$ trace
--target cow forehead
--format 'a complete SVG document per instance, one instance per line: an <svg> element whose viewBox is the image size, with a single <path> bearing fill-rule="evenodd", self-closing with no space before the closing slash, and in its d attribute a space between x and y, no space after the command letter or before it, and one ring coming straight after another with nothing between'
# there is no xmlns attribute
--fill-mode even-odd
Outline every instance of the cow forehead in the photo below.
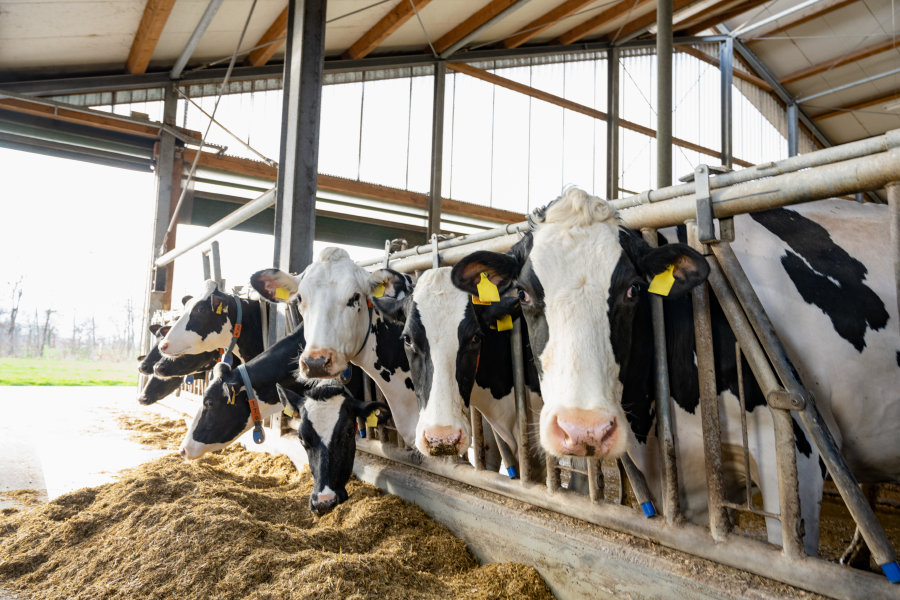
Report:
<svg viewBox="0 0 900 600"><path fill-rule="evenodd" d="M306 413L306 417L321 440L324 446L328 447L334 434L335 428L340 418L342 407L345 399L344 396L339 394L323 400L315 400L308 398L305 400L304 407Z"/></svg>
<svg viewBox="0 0 900 600"><path fill-rule="evenodd" d="M452 268L447 267L428 271L421 275L413 292L412 297L418 311L419 317L427 335L431 349L444 348L455 350L458 345L457 333L459 324L465 317L469 296L454 286L450 276Z"/></svg>
<svg viewBox="0 0 900 600"><path fill-rule="evenodd" d="M368 272L361 268L348 258L342 258L336 261L322 262L315 262L308 268L299 284L301 298L305 300L325 294L345 295L349 296L356 292L365 290L368 277Z"/></svg>

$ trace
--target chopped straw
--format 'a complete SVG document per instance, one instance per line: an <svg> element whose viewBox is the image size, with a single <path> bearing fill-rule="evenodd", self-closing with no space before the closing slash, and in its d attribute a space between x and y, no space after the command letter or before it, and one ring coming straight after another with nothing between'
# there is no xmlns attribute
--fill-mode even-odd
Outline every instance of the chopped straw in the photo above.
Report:
<svg viewBox="0 0 900 600"><path fill-rule="evenodd" d="M505 562L479 567L463 542L431 519L418 507L354 479L348 484L349 500L324 517L314 518L308 509L313 480L307 467L299 474L287 457L250 452L235 446L192 463L171 454L122 473L118 482L72 492L30 511L0 516L0 585L35 599L112 599L365 598L423 599L456 597L486 599L548 599L554 597L534 568Z"/></svg>

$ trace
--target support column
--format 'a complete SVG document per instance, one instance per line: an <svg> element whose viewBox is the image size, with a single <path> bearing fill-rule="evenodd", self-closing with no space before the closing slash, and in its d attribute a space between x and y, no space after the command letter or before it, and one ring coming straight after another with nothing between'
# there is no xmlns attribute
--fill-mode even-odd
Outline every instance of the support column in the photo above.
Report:
<svg viewBox="0 0 900 600"><path fill-rule="evenodd" d="M733 38L729 37L720 45L720 66L721 88L720 96L721 100L721 164L729 169L733 168L733 97L732 93L733 75Z"/></svg>
<svg viewBox="0 0 900 600"><path fill-rule="evenodd" d="M672 182L672 124L673 116L672 87L673 33L672 29L673 9L672 0L659 0L657 4L657 115L657 189L670 186Z"/></svg>
<svg viewBox="0 0 900 600"><path fill-rule="evenodd" d="M427 238L431 239L432 234L441 234L441 201L443 158L443 139L446 71L446 63L440 61L435 65L432 134L430 185L428 217Z"/></svg>
<svg viewBox="0 0 900 600"><path fill-rule="evenodd" d="M620 52L618 48L612 47L607 52L607 136L606 140L607 152L606 162L607 176L606 198L611 200L619 198L619 66L619 56Z"/></svg>
<svg viewBox="0 0 900 600"><path fill-rule="evenodd" d="M797 103L792 103L787 105L788 137L788 153L790 158L799 154L798 146L799 138L799 113Z"/></svg>
<svg viewBox="0 0 900 600"><path fill-rule="evenodd" d="M171 187L171 199L169 209L169 215L174 214L181 192L183 164L183 155L182 148L176 147L172 168ZM165 287L162 298L162 306L163 310L171 310L172 306L172 297L174 278L174 269L175 263L174 261L163 267L165 270ZM168 248L173 248L177 247L177 221L173 226L170 234L166 243Z"/></svg>
<svg viewBox="0 0 900 600"><path fill-rule="evenodd" d="M290 0L289 4L284 83L281 150L279 163L275 236L275 266L286 272L299 273L312 262L318 166L318 157L324 51L326 0Z"/></svg>

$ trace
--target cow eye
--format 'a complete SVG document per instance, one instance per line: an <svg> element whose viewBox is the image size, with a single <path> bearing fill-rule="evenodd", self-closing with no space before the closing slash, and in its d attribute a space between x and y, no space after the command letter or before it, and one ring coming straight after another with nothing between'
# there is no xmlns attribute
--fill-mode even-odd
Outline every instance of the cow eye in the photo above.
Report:
<svg viewBox="0 0 900 600"><path fill-rule="evenodd" d="M359 302L360 298L360 293L357 292L350 300L350 304L357 303Z"/></svg>
<svg viewBox="0 0 900 600"><path fill-rule="evenodd" d="M526 302L524 303L530 302L531 299L529 294L523 289L519 287L517 294L521 302Z"/></svg>
<svg viewBox="0 0 900 600"><path fill-rule="evenodd" d="M412 342L411 337L407 334L403 334L401 339L406 347L412 348Z"/></svg>
<svg viewBox="0 0 900 600"><path fill-rule="evenodd" d="M631 299L637 296L640 291L640 288L638 284L632 284L626 293L626 298Z"/></svg>
<svg viewBox="0 0 900 600"><path fill-rule="evenodd" d="M472 343L476 343L480 341L482 337L482 335L480 332L476 332L473 336L471 340Z"/></svg>

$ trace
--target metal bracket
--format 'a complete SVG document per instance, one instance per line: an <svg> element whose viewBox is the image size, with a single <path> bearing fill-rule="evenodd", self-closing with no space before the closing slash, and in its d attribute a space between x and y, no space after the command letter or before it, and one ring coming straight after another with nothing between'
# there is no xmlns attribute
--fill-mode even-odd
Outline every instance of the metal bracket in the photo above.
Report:
<svg viewBox="0 0 900 600"><path fill-rule="evenodd" d="M803 411L806 407L806 400L799 394L790 392L783 390L777 390L769 393L766 398L768 405L772 408L786 410Z"/></svg>
<svg viewBox="0 0 900 600"><path fill-rule="evenodd" d="M696 214L698 241L705 244L716 242L714 222L710 189L709 182L709 169L708 165L702 164L696 167L695 172L695 179Z"/></svg>

